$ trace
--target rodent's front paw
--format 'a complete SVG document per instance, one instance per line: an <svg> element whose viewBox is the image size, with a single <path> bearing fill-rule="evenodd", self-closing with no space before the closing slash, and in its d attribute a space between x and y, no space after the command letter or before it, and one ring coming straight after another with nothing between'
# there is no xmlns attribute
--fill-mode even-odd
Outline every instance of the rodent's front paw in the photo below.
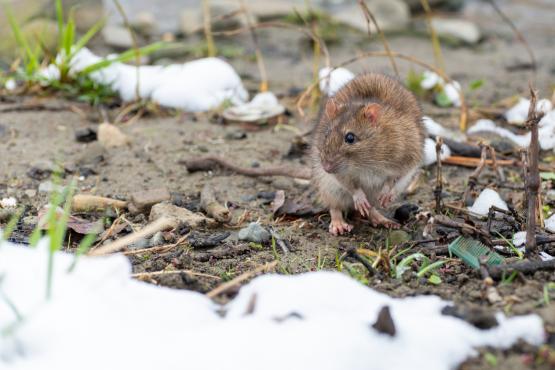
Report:
<svg viewBox="0 0 555 370"><path fill-rule="evenodd" d="M355 210L359 212L363 217L368 217L370 213L370 211L372 207L367 198L364 192L360 189L357 189L353 194L353 201Z"/></svg>
<svg viewBox="0 0 555 370"><path fill-rule="evenodd" d="M394 190L389 190L382 193L378 196L378 202L381 208L387 208L394 200L396 196L396 194L392 191Z"/></svg>
<svg viewBox="0 0 555 370"><path fill-rule="evenodd" d="M349 224L343 220L334 220L332 219L329 226L329 232L333 235L335 236L342 235L351 231L353 227L353 226Z"/></svg>

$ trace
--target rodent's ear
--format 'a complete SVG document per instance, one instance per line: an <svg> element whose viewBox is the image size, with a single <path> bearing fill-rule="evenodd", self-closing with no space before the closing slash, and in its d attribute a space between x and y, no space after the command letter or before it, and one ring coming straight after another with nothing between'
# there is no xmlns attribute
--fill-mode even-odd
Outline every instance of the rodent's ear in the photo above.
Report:
<svg viewBox="0 0 555 370"><path fill-rule="evenodd" d="M363 112L364 116L370 123L375 125L376 123L381 110L381 106L379 104L375 103L369 103L364 107Z"/></svg>
<svg viewBox="0 0 555 370"><path fill-rule="evenodd" d="M325 108L325 110L327 117L331 119L335 118L337 114L339 109L337 104L333 98L329 98L326 103Z"/></svg>

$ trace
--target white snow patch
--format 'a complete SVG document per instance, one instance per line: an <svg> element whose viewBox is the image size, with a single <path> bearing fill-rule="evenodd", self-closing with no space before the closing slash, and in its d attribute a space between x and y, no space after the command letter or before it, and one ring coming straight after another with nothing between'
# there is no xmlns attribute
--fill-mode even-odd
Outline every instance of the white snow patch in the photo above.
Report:
<svg viewBox="0 0 555 370"><path fill-rule="evenodd" d="M540 258L542 261L546 261L553 260L555 257L543 251L539 253Z"/></svg>
<svg viewBox="0 0 555 370"><path fill-rule="evenodd" d="M527 233L526 231L521 231L514 234L512 242L515 247L520 247L526 244L526 237Z"/></svg>
<svg viewBox="0 0 555 370"><path fill-rule="evenodd" d="M472 206L473 207L469 207L469 211L478 215L487 216L490 208L494 206L504 210L508 210L507 204L505 202L496 191L492 189L486 188L479 195Z"/></svg>
<svg viewBox="0 0 555 370"><path fill-rule="evenodd" d="M429 135L438 136L445 138L451 139L460 142L465 141L466 139L465 135L459 132L453 131L446 128L428 116L423 116L423 122L425 127Z"/></svg>
<svg viewBox="0 0 555 370"><path fill-rule="evenodd" d="M250 102L240 105L228 108L223 113L224 118L228 119L238 119L246 122L269 118L284 113L285 109L279 102L279 101L273 92L261 92L254 96Z"/></svg>
<svg viewBox="0 0 555 370"><path fill-rule="evenodd" d="M15 90L17 86L17 85L16 81L12 78L8 78L10 79L7 79L4 85L6 89L6 90L11 91Z"/></svg>
<svg viewBox="0 0 555 370"><path fill-rule="evenodd" d="M437 161L436 146L436 142L429 138L425 138L424 149L424 165L427 166L432 164ZM441 160L448 158L451 154L450 148L446 144L442 144L440 155Z"/></svg>
<svg viewBox="0 0 555 370"><path fill-rule="evenodd" d="M13 208L17 206L17 200L13 197L9 197L5 198L2 198L0 201L0 208Z"/></svg>
<svg viewBox="0 0 555 370"><path fill-rule="evenodd" d="M340 68L334 69L327 67L325 67L319 70L319 79L320 77L319 86L320 90L328 96L332 96L342 87L354 78L355 76L352 72L345 68Z"/></svg>
<svg viewBox="0 0 555 370"><path fill-rule="evenodd" d="M448 83L445 82L445 80L434 72L427 70L423 72L423 77L420 83L421 87L426 90L431 90L439 86L453 106L460 107L461 103L461 95L460 97L461 88L460 84L456 81L452 81Z"/></svg>
<svg viewBox="0 0 555 370"><path fill-rule="evenodd" d="M555 233L555 214L552 215L544 221L544 223L545 229L549 231L550 232Z"/></svg>
<svg viewBox="0 0 555 370"><path fill-rule="evenodd" d="M525 98L520 98L518 102L512 107L504 113L504 117L509 123L516 124L522 124L526 121L530 104L530 100ZM552 103L547 99L542 99L536 102L536 109L544 113L547 113L553 109Z"/></svg>
<svg viewBox="0 0 555 370"><path fill-rule="evenodd" d="M501 313L497 314L498 326L487 330L480 330L457 318L440 314L449 303L436 296L425 296L396 299L375 291L338 272L316 272L292 276L267 275L256 278L241 289L238 296L225 307L227 314L222 317L216 312L222 308L200 293L153 286L130 278L131 266L124 256L82 257L73 273L66 272L75 256L58 252L54 258L53 293L50 303L44 301L47 264L47 239L36 249L3 243L0 248L1 293L17 307L25 319L12 334L0 336L0 364L2 368L14 370L33 369L97 369L105 367L142 370L159 369L231 369L258 370L262 367L269 370L293 368L312 369L380 369L403 370L410 368L437 370L453 369L468 358L477 354L476 346L508 348L520 338L536 346L544 342L543 323L537 315L507 318ZM394 338L372 329L379 310L388 305L397 332ZM14 312L0 299L0 322L3 327L15 321Z"/></svg>
<svg viewBox="0 0 555 370"><path fill-rule="evenodd" d="M240 78L231 65L219 58L204 58L182 64L173 64L165 67L159 66L134 66L116 62L98 71L91 73L91 78L99 83L109 85L118 92L122 100L131 101L137 99L137 80L139 87L138 96L143 99L150 99L162 106L181 109L188 111L206 111L217 107L226 101L230 101L234 105L242 104L248 100L248 93L244 88ZM76 74L91 65L103 60L111 60L114 56L103 58L96 55L85 47L75 54L71 64L70 74ZM60 78L60 73L56 65L52 64L39 72L46 82Z"/></svg>

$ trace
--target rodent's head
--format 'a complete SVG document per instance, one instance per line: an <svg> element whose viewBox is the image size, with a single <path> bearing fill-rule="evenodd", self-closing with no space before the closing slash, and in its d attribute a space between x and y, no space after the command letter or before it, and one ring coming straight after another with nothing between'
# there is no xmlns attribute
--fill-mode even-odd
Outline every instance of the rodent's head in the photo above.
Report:
<svg viewBox="0 0 555 370"><path fill-rule="evenodd" d="M380 147L384 147L387 134L387 130L384 130L384 126L388 126L389 109L381 104L376 102L353 101L346 104L340 104L331 97L326 104L322 127L317 144L319 150L320 160L323 168L326 172L334 174L340 173L350 170L365 169L369 167L381 167L387 165L383 162L386 158L378 152Z"/></svg>

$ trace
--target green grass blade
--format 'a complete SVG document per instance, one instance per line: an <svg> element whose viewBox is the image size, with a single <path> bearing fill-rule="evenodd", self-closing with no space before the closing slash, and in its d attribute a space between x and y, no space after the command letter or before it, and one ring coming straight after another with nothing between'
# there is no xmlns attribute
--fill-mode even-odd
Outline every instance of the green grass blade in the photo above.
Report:
<svg viewBox="0 0 555 370"><path fill-rule="evenodd" d="M79 74L86 75L107 67L114 63L119 62L125 62L136 58L136 49L130 49L120 54L116 57L112 59L108 60L104 60L90 65L81 71ZM163 48L167 45L163 42L157 42L138 49L141 55L147 55Z"/></svg>
<svg viewBox="0 0 555 370"><path fill-rule="evenodd" d="M406 257L396 266L395 275L396 278L400 278L402 275L407 269L409 264L416 260L422 259L426 259L427 257L421 253L414 253Z"/></svg>
<svg viewBox="0 0 555 370"><path fill-rule="evenodd" d="M417 277L422 277L426 275L427 273L432 271L438 268L447 262L446 260L441 260L430 264L425 267L424 267L417 273Z"/></svg>
<svg viewBox="0 0 555 370"><path fill-rule="evenodd" d="M24 208L19 208L15 213L10 219L9 221L3 230L0 236L0 240L7 240L11 235L15 229L20 218L23 213Z"/></svg>
<svg viewBox="0 0 555 370"><path fill-rule="evenodd" d="M20 26L14 16L12 10L9 6L5 6L5 13L17 43L25 52L25 55L27 59L27 71L31 73L38 69L39 65L37 54L33 53L29 45L28 41L22 32Z"/></svg>
<svg viewBox="0 0 555 370"><path fill-rule="evenodd" d="M56 0L55 6L56 10L56 15L58 26L58 39L59 37L58 46L59 51L63 50L62 49L62 45L64 44L64 26L63 11L63 7L62 0Z"/></svg>
<svg viewBox="0 0 555 370"><path fill-rule="evenodd" d="M71 54L71 50L74 42L75 36L75 22L71 13L66 24L64 33L63 38L64 38L63 42L63 46L66 58Z"/></svg>
<svg viewBox="0 0 555 370"><path fill-rule="evenodd" d="M104 17L97 22L76 42L70 55L70 59L80 50L87 45L90 40L103 28L106 22L106 17Z"/></svg>

